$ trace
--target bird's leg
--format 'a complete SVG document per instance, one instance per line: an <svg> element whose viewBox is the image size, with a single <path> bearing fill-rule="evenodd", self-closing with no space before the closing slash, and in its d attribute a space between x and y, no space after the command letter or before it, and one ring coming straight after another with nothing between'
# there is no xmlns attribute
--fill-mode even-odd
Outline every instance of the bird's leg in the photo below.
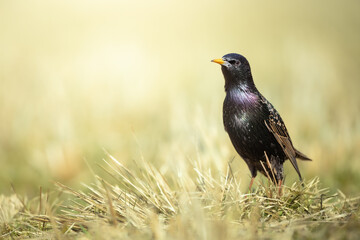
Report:
<svg viewBox="0 0 360 240"><path fill-rule="evenodd" d="M282 190L282 182L281 178L278 182L278 195L281 196Z"/></svg>
<svg viewBox="0 0 360 240"><path fill-rule="evenodd" d="M253 184L254 180L255 177L252 177L250 182L249 189L251 193L251 188Z"/></svg>

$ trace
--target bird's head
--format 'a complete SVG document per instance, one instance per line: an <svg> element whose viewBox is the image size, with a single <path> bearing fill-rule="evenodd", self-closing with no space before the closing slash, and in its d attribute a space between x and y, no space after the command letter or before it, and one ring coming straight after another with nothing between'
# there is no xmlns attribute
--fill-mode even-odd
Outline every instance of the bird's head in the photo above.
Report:
<svg viewBox="0 0 360 240"><path fill-rule="evenodd" d="M244 87L251 88L255 87L252 77L249 63L245 57L239 54L233 53L224 55L221 59L214 59L211 61L220 64L225 80L225 90L234 87Z"/></svg>

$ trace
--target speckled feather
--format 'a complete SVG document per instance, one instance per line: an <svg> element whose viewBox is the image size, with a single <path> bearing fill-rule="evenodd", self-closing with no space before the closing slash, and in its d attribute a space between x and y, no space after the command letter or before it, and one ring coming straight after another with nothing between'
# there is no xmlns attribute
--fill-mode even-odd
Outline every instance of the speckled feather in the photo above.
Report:
<svg viewBox="0 0 360 240"><path fill-rule="evenodd" d="M296 161L296 157L303 160L310 160L309 158L294 148L292 142L282 118L270 102L265 99L257 89L253 81L249 63L244 57L238 54L228 54L223 57L222 70L225 80L225 87L226 95L223 106L223 123L232 143L239 154L247 164L250 170L252 177L256 177L258 170L265 175L265 169L269 174L271 169L275 174L276 180L283 180L283 162L289 158L301 180L302 178ZM266 161L265 152L270 162L270 167L265 163Z"/></svg>

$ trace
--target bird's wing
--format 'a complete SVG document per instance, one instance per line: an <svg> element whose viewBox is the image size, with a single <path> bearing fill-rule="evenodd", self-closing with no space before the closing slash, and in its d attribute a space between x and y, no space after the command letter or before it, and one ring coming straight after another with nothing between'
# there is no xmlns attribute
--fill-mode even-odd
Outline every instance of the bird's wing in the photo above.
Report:
<svg viewBox="0 0 360 240"><path fill-rule="evenodd" d="M285 125L279 114L271 104L266 99L262 97L263 102L267 105L269 112L269 117L264 122L269 131L273 134L275 138L282 148L284 152L289 159L299 176L300 180L302 180L302 177L296 161L296 150L293 145Z"/></svg>

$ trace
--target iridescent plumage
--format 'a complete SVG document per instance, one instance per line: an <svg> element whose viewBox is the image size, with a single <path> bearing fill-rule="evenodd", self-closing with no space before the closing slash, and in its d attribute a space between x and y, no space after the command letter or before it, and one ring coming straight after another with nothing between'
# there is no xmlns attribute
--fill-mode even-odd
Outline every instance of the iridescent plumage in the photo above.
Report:
<svg viewBox="0 0 360 240"><path fill-rule="evenodd" d="M252 182L256 176L258 171L266 175L266 171L269 174L274 173L274 180L278 181L282 181L284 177L283 172L283 164L285 160L289 159L294 167L299 176L300 180L302 179L297 163L296 158L304 160L310 160L307 156L295 149L282 118L270 102L268 102L257 89L253 81L250 66L246 58L241 55L232 53L212 61L221 64L221 68L225 79L225 87L226 95L223 106L223 123L232 143L239 154L247 164L250 170L252 177ZM269 160L270 166L266 163L266 156Z"/></svg>

